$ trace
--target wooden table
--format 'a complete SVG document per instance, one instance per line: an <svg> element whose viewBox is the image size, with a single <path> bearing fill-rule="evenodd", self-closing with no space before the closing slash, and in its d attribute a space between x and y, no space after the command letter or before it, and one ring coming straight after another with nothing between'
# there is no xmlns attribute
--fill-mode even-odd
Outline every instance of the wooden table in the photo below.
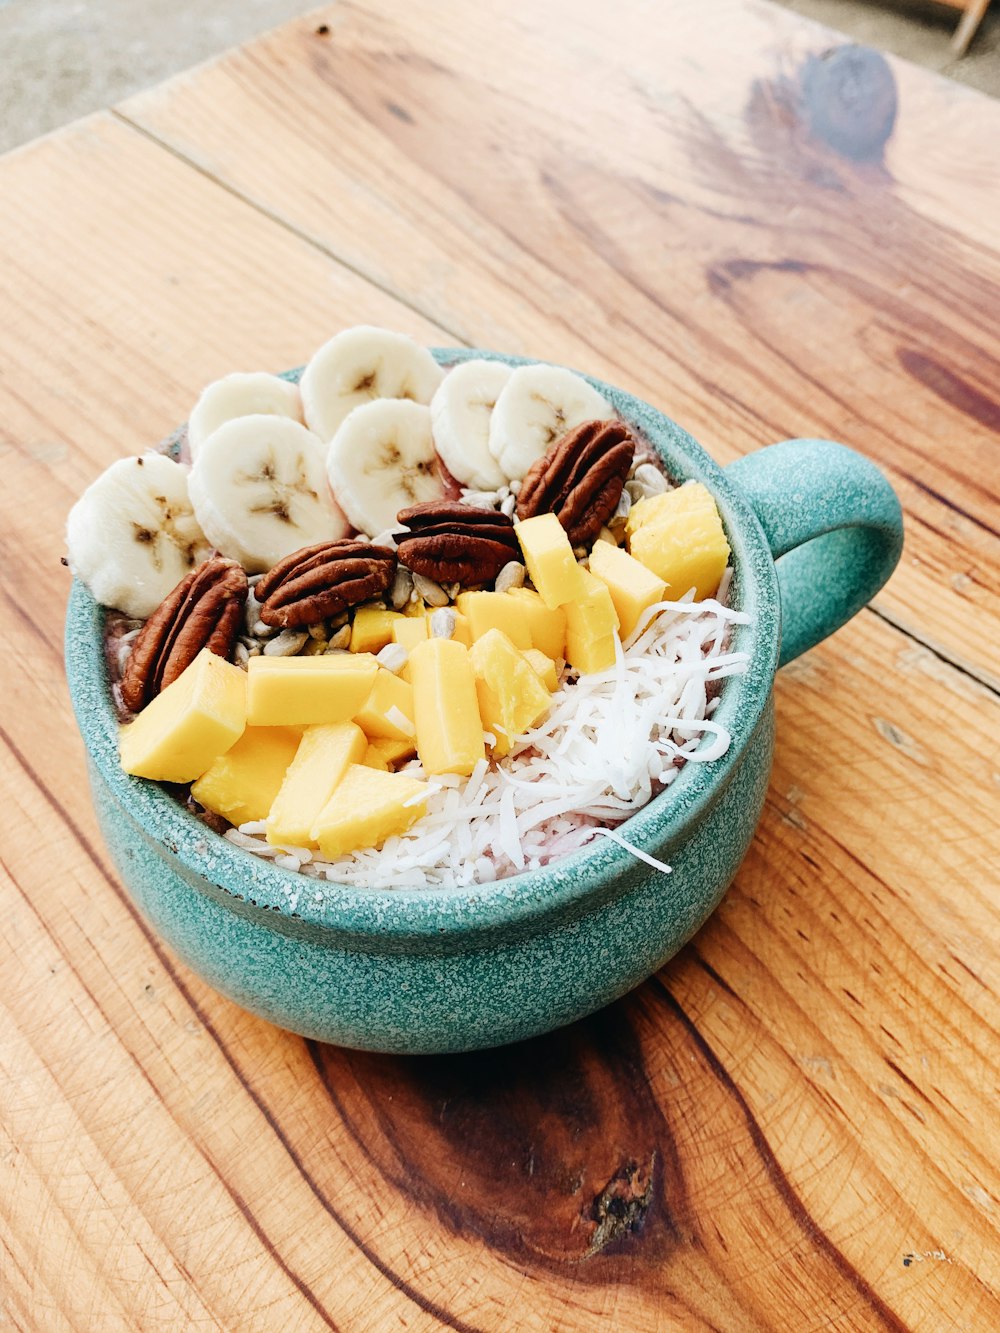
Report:
<svg viewBox="0 0 1000 1333"><path fill-rule="evenodd" d="M997 1170L1000 559L997 467L1000 367L1000 108L990 100L762 4L684 0L466 6L459 0L346 0L155 90L22 149L0 162L0 542L7 635L1 666L4 800L0 1060L0 1327L24 1330L629 1330L985 1330L1000 1327L1000 1187ZM126 900L97 836L63 677L61 530L71 500L110 460L153 443L184 417L203 383L231 369L294 366L335 329L379 322L435 343L465 342L566 361L661 404L723 461L786 435L831 435L871 455L889 474L907 510L907 550L893 583L850 626L780 675L774 780L759 835L722 908L688 948L633 996L574 1028L520 1047L461 1058L387 1058L326 1048L280 1033L219 998L161 947Z"/></svg>

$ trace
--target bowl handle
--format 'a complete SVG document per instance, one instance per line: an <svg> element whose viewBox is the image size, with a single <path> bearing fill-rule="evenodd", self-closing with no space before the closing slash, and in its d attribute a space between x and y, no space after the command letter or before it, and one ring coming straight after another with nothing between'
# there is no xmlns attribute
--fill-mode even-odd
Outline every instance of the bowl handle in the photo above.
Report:
<svg viewBox="0 0 1000 1333"><path fill-rule="evenodd" d="M897 495L879 469L865 457L842 444L820 439L792 439L763 448L730 463L725 474L744 491L761 524L776 564L782 609L782 638L779 666L788 663L842 626L873 598L889 578L900 557L903 541L903 519Z"/></svg>

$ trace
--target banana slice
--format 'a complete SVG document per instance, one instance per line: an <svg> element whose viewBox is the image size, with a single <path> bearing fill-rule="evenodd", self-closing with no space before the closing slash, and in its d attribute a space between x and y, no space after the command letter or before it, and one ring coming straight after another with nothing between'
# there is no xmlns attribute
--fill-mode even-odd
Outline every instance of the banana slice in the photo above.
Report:
<svg viewBox="0 0 1000 1333"><path fill-rule="evenodd" d="M327 474L336 499L353 525L362 533L373 536L397 526L397 514L402 508L441 497L446 492L432 435L430 408L421 404L389 398L355 408L343 422L330 445L327 457Z"/></svg>
<svg viewBox="0 0 1000 1333"><path fill-rule="evenodd" d="M379 398L406 399L428 405L444 374L427 350L405 335L370 326L358 326L342 331L317 351L303 373L300 386L306 424L326 443L332 440L342 422L355 407Z"/></svg>
<svg viewBox="0 0 1000 1333"><path fill-rule="evenodd" d="M542 364L534 364L515 369L496 402L491 416L489 442L490 451L508 478L522 479L530 467L558 438L584 421L611 418L615 412L602 396L578 375L564 368Z"/></svg>
<svg viewBox="0 0 1000 1333"><path fill-rule="evenodd" d="M189 488L195 512L205 533L220 552L240 561L248 572L266 571L286 555L304 546L343 536L349 528L330 498L324 467L324 447L314 434L290 418L257 414L224 422L202 445L191 469Z"/></svg>
<svg viewBox="0 0 1000 1333"><path fill-rule="evenodd" d="M190 415L188 426L188 440L192 459L211 434L228 420L250 415L277 415L303 423L301 396L297 385L265 372L229 374L206 386Z"/></svg>
<svg viewBox="0 0 1000 1333"><path fill-rule="evenodd" d="M69 566L99 602L138 618L147 618L183 577L209 554L209 544L196 518L188 490L188 469L158 453L117 460L89 486L69 512L66 539Z"/></svg>
<svg viewBox="0 0 1000 1333"><path fill-rule="evenodd" d="M501 362L476 359L461 363L447 372L430 403L434 441L437 450L452 476L462 484L488 491L501 487L508 479L491 453L489 446L490 420L494 405L512 373L512 368Z"/></svg>

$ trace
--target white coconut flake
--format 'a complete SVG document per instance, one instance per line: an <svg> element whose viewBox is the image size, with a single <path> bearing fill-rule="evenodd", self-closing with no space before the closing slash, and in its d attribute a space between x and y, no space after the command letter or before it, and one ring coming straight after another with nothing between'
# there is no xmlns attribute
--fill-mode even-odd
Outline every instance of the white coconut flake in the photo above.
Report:
<svg viewBox="0 0 1000 1333"><path fill-rule="evenodd" d="M394 726L410 739L415 735L415 728L413 724L397 705L392 705L386 711L385 715L386 721Z"/></svg>

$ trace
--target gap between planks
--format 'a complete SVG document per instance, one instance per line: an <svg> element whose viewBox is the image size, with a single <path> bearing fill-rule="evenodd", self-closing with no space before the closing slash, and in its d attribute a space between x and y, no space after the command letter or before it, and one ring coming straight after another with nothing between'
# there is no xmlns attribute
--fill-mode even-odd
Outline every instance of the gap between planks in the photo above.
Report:
<svg viewBox="0 0 1000 1333"><path fill-rule="evenodd" d="M436 326L453 339L456 345L469 346L468 340L446 324L407 292L380 281L373 275L304 229L290 222L268 207L214 174L190 156L131 118L115 106L107 112L118 123L160 149L272 223L376 289ZM963 660L880 606L871 603L866 609L955 670L979 684L1000 700L1000 678L979 669L969 661Z"/></svg>

